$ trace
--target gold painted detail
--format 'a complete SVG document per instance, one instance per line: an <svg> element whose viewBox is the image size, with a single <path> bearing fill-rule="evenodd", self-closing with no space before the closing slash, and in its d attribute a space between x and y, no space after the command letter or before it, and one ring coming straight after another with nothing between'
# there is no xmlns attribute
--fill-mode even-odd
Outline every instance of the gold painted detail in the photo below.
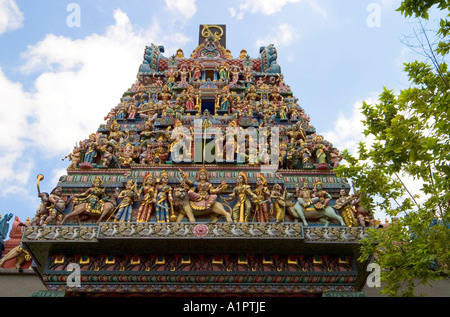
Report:
<svg viewBox="0 0 450 317"><path fill-rule="evenodd" d="M211 37L215 40L213 41L220 41L224 33L223 29L221 27L217 25L203 25L203 28L201 34L204 38L208 38ZM213 33L211 30L211 28L218 29L219 31L218 33L217 31Z"/></svg>

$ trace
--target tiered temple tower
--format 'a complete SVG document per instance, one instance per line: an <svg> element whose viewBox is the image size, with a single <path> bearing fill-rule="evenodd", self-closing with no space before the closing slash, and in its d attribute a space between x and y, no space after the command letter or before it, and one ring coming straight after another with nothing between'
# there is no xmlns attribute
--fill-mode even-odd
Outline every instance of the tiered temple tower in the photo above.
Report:
<svg viewBox="0 0 450 317"><path fill-rule="evenodd" d="M347 180L337 177L334 171L340 160L339 151L317 133L305 111L284 80L274 44L262 47L257 58L250 57L244 49L234 58L226 47L224 25L201 25L199 46L187 57L180 48L174 56L164 57L164 47L153 44L147 47L134 84L123 95L117 106L105 111L105 122L85 140L81 140L68 157L72 162L51 194L41 193L42 205L23 237L22 244L34 260L34 268L49 291L61 291L68 295L130 295L159 296L164 295L201 296L319 296L325 293L360 291L366 278L365 263L358 263L359 240L364 236L365 228L374 224L369 213L357 205L358 195L351 195ZM44 180L39 174L37 185Z"/></svg>

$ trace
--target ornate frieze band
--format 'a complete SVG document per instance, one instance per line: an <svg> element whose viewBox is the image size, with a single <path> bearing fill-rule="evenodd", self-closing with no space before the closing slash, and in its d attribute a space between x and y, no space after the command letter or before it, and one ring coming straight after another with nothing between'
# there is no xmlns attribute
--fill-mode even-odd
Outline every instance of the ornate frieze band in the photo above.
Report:
<svg viewBox="0 0 450 317"><path fill-rule="evenodd" d="M300 239L306 242L324 242L343 243L356 242L366 237L365 229L360 227L348 227L332 226L328 227L308 226L304 227L301 223L233 223L226 222L210 223L161 223L109 222L98 225L69 226L28 227L24 232L23 242L44 242L48 241L69 242L96 242L100 239L149 239L153 238L166 239L177 239L186 238L190 239L207 238L223 238L227 239L242 238L250 239L254 238L287 239Z"/></svg>

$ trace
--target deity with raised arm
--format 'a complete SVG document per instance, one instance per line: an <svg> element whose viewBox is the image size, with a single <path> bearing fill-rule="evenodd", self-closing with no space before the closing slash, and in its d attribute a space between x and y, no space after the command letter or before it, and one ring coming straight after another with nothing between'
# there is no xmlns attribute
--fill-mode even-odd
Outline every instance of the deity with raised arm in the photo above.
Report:
<svg viewBox="0 0 450 317"><path fill-rule="evenodd" d="M226 187L226 184L221 184L215 188L209 181L210 176L208 172L203 166L197 174L197 178L195 182L189 180L188 176L185 172L181 172L185 182L189 187L188 195L191 202L191 207L196 210L206 210L211 208L215 203L217 199L217 194L221 193Z"/></svg>

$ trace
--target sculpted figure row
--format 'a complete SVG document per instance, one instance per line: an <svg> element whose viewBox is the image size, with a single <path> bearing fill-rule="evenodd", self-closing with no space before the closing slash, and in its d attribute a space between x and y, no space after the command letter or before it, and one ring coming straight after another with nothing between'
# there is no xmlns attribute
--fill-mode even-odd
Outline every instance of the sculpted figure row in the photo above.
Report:
<svg viewBox="0 0 450 317"><path fill-rule="evenodd" d="M140 186L132 180L127 181L123 190L116 189L115 193L107 193L106 189L108 184L104 185L100 177L94 178L91 188L82 193L64 196L60 187L55 188L50 195L40 193L42 203L31 224L44 226L50 224L62 225L69 219L74 219L81 225L82 221L95 219L99 223L103 221L128 222L132 221L141 222L180 222L186 216L190 222L196 222L199 217L207 218L207 221L216 222L222 216L226 222L284 222L287 216L296 221L302 221L304 225L317 220L327 226L334 220L342 226L370 226L369 212L353 204L359 197L355 195L347 195L346 190L342 189L339 197L333 206L329 205L333 198L323 187L322 181L316 182L311 190L305 181L301 189L297 186L295 192L289 192L281 182L275 183L271 190L264 174L256 176L254 188L250 185L247 173L243 171L238 174L235 185L230 188L224 180L216 187L211 183L208 171L203 166L198 172L195 180L191 180L187 174L180 169L179 185L174 186L170 185L168 172L163 171L158 179L151 173L146 174Z"/></svg>
<svg viewBox="0 0 450 317"><path fill-rule="evenodd" d="M108 133L91 134L88 140L81 142L79 146L75 146L71 154L67 156L72 162L68 169L86 168L86 166L100 168L127 168L133 165L161 165L173 160L174 146L181 142L184 144L183 153L174 152L186 163L192 162L194 155L195 140L193 130L185 128L180 120L176 120L173 125L158 131L150 121L145 121L143 130L138 134L134 131L122 131L118 122L114 121L111 125ZM234 119L225 128L217 126L213 127L225 137L216 137L215 143L216 149L223 149L227 146L226 157L222 151L216 150L215 159L228 160L236 160L243 158L245 163L251 165L261 165L270 163L266 158L273 153L278 157L278 169L324 169L337 168L342 157L339 151L335 148L320 135L307 136L303 125L298 123L287 126L279 130L279 140L278 144L272 140L269 132L266 146L258 146L259 139L249 135L242 144L238 142L238 133L246 134L247 129L240 127ZM237 131L230 137L235 141L232 145L234 149L234 157L228 157L228 131ZM184 129L189 133L183 133L181 140L179 128ZM221 158L218 153L223 153ZM272 130L270 126L266 130Z"/></svg>

